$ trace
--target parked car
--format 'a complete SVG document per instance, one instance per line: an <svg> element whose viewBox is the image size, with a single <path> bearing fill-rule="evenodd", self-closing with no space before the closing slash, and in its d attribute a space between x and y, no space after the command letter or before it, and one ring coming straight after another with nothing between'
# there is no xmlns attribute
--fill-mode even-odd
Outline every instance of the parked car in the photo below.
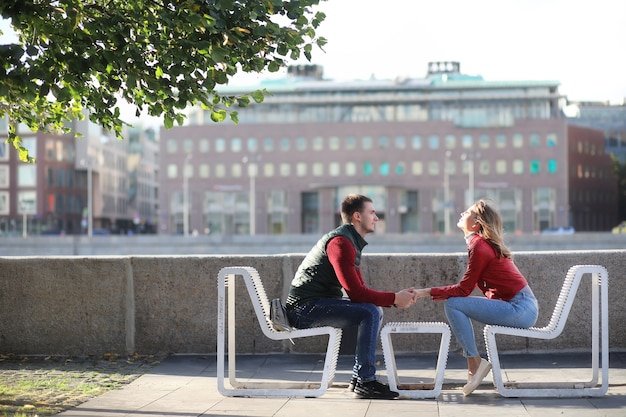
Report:
<svg viewBox="0 0 626 417"><path fill-rule="evenodd" d="M612 233L615 234L622 234L626 233L626 221L622 221L621 223L612 229Z"/></svg>
<svg viewBox="0 0 626 417"><path fill-rule="evenodd" d="M572 234L575 232L574 228L570 226L571 227L558 227L546 229L542 230L542 234L563 235L567 235Z"/></svg>

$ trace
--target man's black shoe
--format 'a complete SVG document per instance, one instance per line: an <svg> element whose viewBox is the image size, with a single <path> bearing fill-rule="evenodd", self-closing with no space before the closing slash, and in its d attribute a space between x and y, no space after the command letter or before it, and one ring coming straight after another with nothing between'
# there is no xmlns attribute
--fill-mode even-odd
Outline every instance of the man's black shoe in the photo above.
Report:
<svg viewBox="0 0 626 417"><path fill-rule="evenodd" d="M393 399L399 396L399 392L391 391L388 385L379 382L375 380L374 381L366 382L367 383L357 382L355 386L354 393L356 397L366 399Z"/></svg>

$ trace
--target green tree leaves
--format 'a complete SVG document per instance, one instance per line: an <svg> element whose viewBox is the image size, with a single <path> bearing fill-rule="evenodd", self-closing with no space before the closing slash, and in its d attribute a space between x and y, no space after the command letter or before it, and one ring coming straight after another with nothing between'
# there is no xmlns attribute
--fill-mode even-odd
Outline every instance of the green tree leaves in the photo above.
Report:
<svg viewBox="0 0 626 417"><path fill-rule="evenodd" d="M183 124L185 107L200 103L211 112L211 119L220 123L228 118L237 123L237 113L231 106L246 107L252 102L262 102L265 91L250 92L250 96L222 97L216 90L238 72L278 71L290 59L298 59L302 53L310 61L313 45L323 47L327 40L316 36L316 29L326 16L320 12L314 13L312 9L321 0L62 0L51 2L36 0L4 0L0 6L0 16L10 19L19 37L19 43L0 46L0 117L8 115L11 123L24 123L34 129L49 132L68 132L65 121L82 117L86 109L91 120L121 136L123 122L120 118L119 100L124 100L136 106L137 116L143 111L152 116L163 117L165 127ZM9 140L18 150L23 149L15 128L9 130ZM28 154L20 151L21 160L32 161Z"/></svg>

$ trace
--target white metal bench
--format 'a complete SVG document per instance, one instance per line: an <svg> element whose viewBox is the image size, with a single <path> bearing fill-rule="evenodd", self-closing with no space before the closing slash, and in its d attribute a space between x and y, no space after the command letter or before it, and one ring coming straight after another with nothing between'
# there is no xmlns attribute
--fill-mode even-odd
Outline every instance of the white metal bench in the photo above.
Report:
<svg viewBox="0 0 626 417"><path fill-rule="evenodd" d="M441 322L390 322L385 325L381 331L381 340L390 389L399 393L401 397L417 399L418 398L436 398L441 392L448 355L451 336L451 332L448 324ZM396 333L441 333L440 347L437 361L435 377L432 382L415 384L400 384L397 369L395 354L393 347L391 335Z"/></svg>
<svg viewBox="0 0 626 417"><path fill-rule="evenodd" d="M338 357L342 333L341 329L326 326L317 328L303 329L297 329L290 331L276 331L272 325L269 316L270 310L268 298L258 272L252 267L239 266L222 268L218 275L218 324L217 347L217 375L218 391L224 396L258 396L315 397L323 395L334 378ZM282 340L324 335L328 335L329 339L323 370L320 382L250 381L238 381L236 376L235 297L235 277L243 277L259 323L264 335L273 340ZM225 339L226 325L228 325L228 378L230 387L225 386ZM226 288L228 288L228 306L226 306ZM226 310L228 310L228 319L226 322Z"/></svg>
<svg viewBox="0 0 626 417"><path fill-rule="evenodd" d="M606 394L608 389L608 364L609 358L608 335L608 272L603 266L593 265L577 265L570 268L567 274L551 318L547 326L540 328L532 327L527 329L523 329L492 325L485 326L484 335L488 355L492 365L493 381L500 395L508 397L568 397L601 396ZM582 277L590 273L592 280L592 309L591 313L592 329L592 377L590 381L578 382L510 382L504 383L496 343L496 334L500 334L545 339L554 339L562 333ZM599 367L600 360L602 364L602 382L598 387Z"/></svg>

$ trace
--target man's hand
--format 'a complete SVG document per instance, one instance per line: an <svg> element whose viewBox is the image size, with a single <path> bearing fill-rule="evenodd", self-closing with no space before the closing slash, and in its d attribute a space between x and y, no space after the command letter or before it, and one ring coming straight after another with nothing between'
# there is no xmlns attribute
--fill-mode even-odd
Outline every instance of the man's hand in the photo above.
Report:
<svg viewBox="0 0 626 417"><path fill-rule="evenodd" d="M414 288L410 288L408 289L404 289L400 291L395 293L395 297L394 306L401 308L405 308L411 306L415 302L414 293Z"/></svg>

